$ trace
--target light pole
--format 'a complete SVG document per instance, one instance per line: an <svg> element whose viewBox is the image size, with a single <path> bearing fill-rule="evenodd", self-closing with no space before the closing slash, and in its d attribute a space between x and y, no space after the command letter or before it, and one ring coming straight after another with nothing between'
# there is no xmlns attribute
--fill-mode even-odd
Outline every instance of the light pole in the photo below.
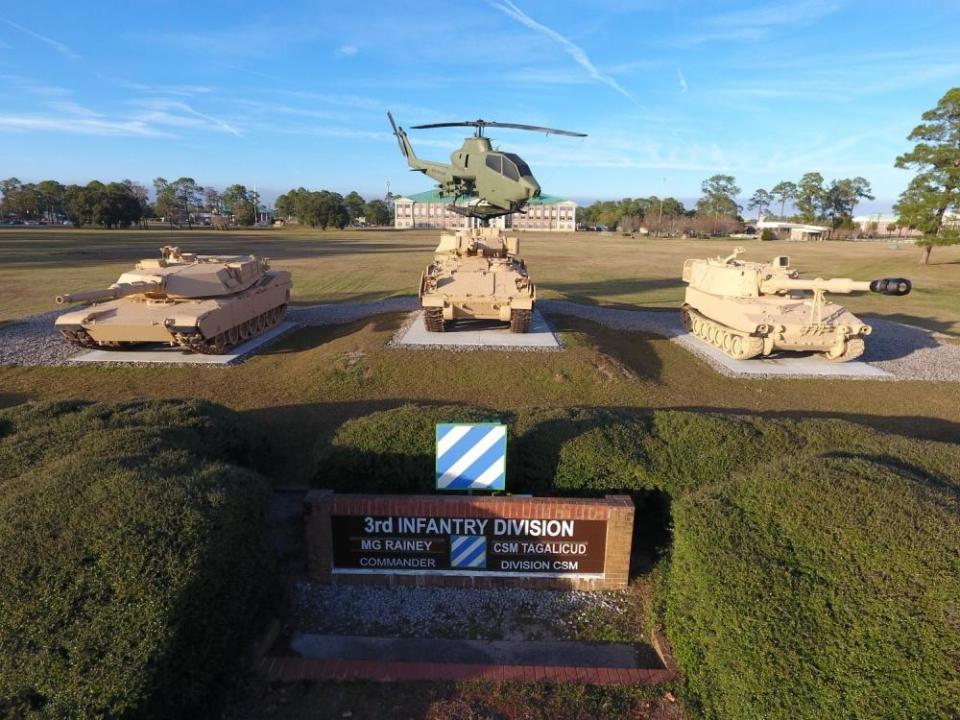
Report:
<svg viewBox="0 0 960 720"><path fill-rule="evenodd" d="M660 198L658 216L657 233L658 238L662 231L662 218L663 202L664 200L663 195L665 191L666 177L662 177L662 190Z"/></svg>

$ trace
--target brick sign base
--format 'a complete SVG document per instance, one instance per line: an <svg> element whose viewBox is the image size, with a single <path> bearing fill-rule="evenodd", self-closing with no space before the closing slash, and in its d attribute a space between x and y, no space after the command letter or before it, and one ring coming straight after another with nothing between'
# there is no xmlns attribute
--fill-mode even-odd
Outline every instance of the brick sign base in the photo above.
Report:
<svg viewBox="0 0 960 720"><path fill-rule="evenodd" d="M608 496L603 499L538 498L523 496L416 496L336 494L329 490L312 490L305 499L305 527L309 574L319 582L470 587L495 587L510 586L596 590L620 589L627 586L635 507L628 496Z"/></svg>

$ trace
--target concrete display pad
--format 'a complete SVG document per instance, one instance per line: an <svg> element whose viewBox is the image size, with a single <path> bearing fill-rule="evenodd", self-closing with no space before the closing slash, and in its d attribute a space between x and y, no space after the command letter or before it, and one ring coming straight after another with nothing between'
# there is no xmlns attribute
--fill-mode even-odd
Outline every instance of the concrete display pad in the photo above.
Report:
<svg viewBox="0 0 960 720"><path fill-rule="evenodd" d="M534 310L531 320L531 331L527 333L512 333L505 323L485 321L461 321L453 324L444 332L428 332L425 326L422 311L418 311L415 319L395 336L391 343L392 347L406 347L468 349L539 350L549 351L561 349L561 345L540 311Z"/></svg>
<svg viewBox="0 0 960 720"><path fill-rule="evenodd" d="M147 344L124 350L91 350L70 358L70 362L95 363L161 363L212 365L226 365L235 362L274 341L298 325L292 322L283 322L274 328L238 346L228 353L219 355L208 355L190 352L181 348L157 344Z"/></svg>
<svg viewBox="0 0 960 720"><path fill-rule="evenodd" d="M674 341L703 357L723 374L736 377L753 377L776 376L799 378L893 378L892 374L869 364L860 359L844 363L832 362L812 353L800 354L786 354L742 360L736 360L691 334L686 333L675 336Z"/></svg>

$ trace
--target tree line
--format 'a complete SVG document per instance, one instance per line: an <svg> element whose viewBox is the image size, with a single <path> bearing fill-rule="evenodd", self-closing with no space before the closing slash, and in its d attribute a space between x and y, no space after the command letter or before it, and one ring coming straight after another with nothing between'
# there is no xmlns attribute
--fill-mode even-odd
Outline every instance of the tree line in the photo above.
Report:
<svg viewBox="0 0 960 720"><path fill-rule="evenodd" d="M54 180L26 183L13 176L0 182L0 219L9 218L53 224L66 220L77 226L94 225L112 229L142 225L149 218L160 218L171 224L192 226L200 213L209 213L215 226L235 225L252 227L267 209L261 202L259 193L241 184L234 184L221 191L215 187L199 185L193 178L183 177L170 181L160 176L153 181L154 201L146 186L130 180L106 183L92 181L86 185L66 185ZM387 225L392 221L389 203L379 199L367 201L354 190L346 196L323 190L314 192L299 188L277 197L275 214L288 219L296 217L301 223L313 227L345 227L350 224Z"/></svg>
<svg viewBox="0 0 960 720"><path fill-rule="evenodd" d="M60 221L65 218L77 225L99 225L109 228L127 227L138 224L153 213L145 186L129 180L107 183L93 181L84 186L74 184L65 185L53 180L46 180L36 183L22 183L18 178L13 177L0 181L0 212L4 217L15 216L20 219L51 223Z"/></svg>
<svg viewBox="0 0 960 720"><path fill-rule="evenodd" d="M744 207L737 201L742 191L733 175L715 174L701 183L701 195L693 209L687 210L681 201L671 197L625 198L619 201L598 201L578 211L577 220L580 225L600 225L632 232L642 227L656 234L725 234L742 228ZM782 181L769 190L759 188L747 201L747 210L756 210L758 220L778 201L782 218L787 202L792 203L797 211L794 219L809 222L823 221L832 223L835 228L851 222L855 208L861 199L873 199L869 182L862 177L838 179L825 186L821 173L814 172L805 174L798 182Z"/></svg>
<svg viewBox="0 0 960 720"><path fill-rule="evenodd" d="M275 211L277 216L287 219L296 219L300 224L323 229L330 227L341 229L351 224L380 225L389 225L392 217L388 194L387 201L378 199L367 201L354 190L345 197L338 193L324 190L312 191L299 187L279 196L275 202Z"/></svg>
<svg viewBox="0 0 960 720"><path fill-rule="evenodd" d="M266 209L261 206L259 194L254 190L248 190L243 184L233 184L221 192L214 187L200 186L193 178L183 177L173 181L168 181L161 176L153 180L156 201L155 208L155 216L164 218L169 223L192 225L198 213L209 213L216 218L225 218L221 223L213 219L213 225L226 225L226 218L230 218L234 224L242 226L251 226L257 223L259 210Z"/></svg>
<svg viewBox="0 0 960 720"><path fill-rule="evenodd" d="M869 181L862 177L834 179L827 186L821 172L810 172L803 175L798 182L781 181L768 190L761 188L756 190L748 200L747 209L756 210L758 219L769 209L779 203L781 218L785 218L785 206L789 201L797 212L793 217L805 223L826 222L837 228L851 223L855 207L864 199L873 200L874 196Z"/></svg>
<svg viewBox="0 0 960 720"><path fill-rule="evenodd" d="M598 201L586 207L578 207L576 213L577 226L603 226L607 228L618 228L631 233L645 226L652 231L657 231L662 225L665 229L674 227L679 219L689 215L682 202L672 197L660 198L655 195L645 198L627 198L617 201Z"/></svg>

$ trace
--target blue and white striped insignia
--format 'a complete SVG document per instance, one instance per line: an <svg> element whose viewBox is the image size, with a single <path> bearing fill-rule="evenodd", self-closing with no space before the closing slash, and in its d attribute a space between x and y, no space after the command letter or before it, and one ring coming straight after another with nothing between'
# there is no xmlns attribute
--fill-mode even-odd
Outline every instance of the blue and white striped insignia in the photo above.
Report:
<svg viewBox="0 0 960 720"><path fill-rule="evenodd" d="M487 541L485 536L474 536L450 535L450 568L485 569L486 563L486 551Z"/></svg>
<svg viewBox="0 0 960 720"><path fill-rule="evenodd" d="M507 435L506 426L500 424L482 423L478 424L437 424L436 429L436 488L443 490L501 490L505 489L505 468Z"/></svg>

